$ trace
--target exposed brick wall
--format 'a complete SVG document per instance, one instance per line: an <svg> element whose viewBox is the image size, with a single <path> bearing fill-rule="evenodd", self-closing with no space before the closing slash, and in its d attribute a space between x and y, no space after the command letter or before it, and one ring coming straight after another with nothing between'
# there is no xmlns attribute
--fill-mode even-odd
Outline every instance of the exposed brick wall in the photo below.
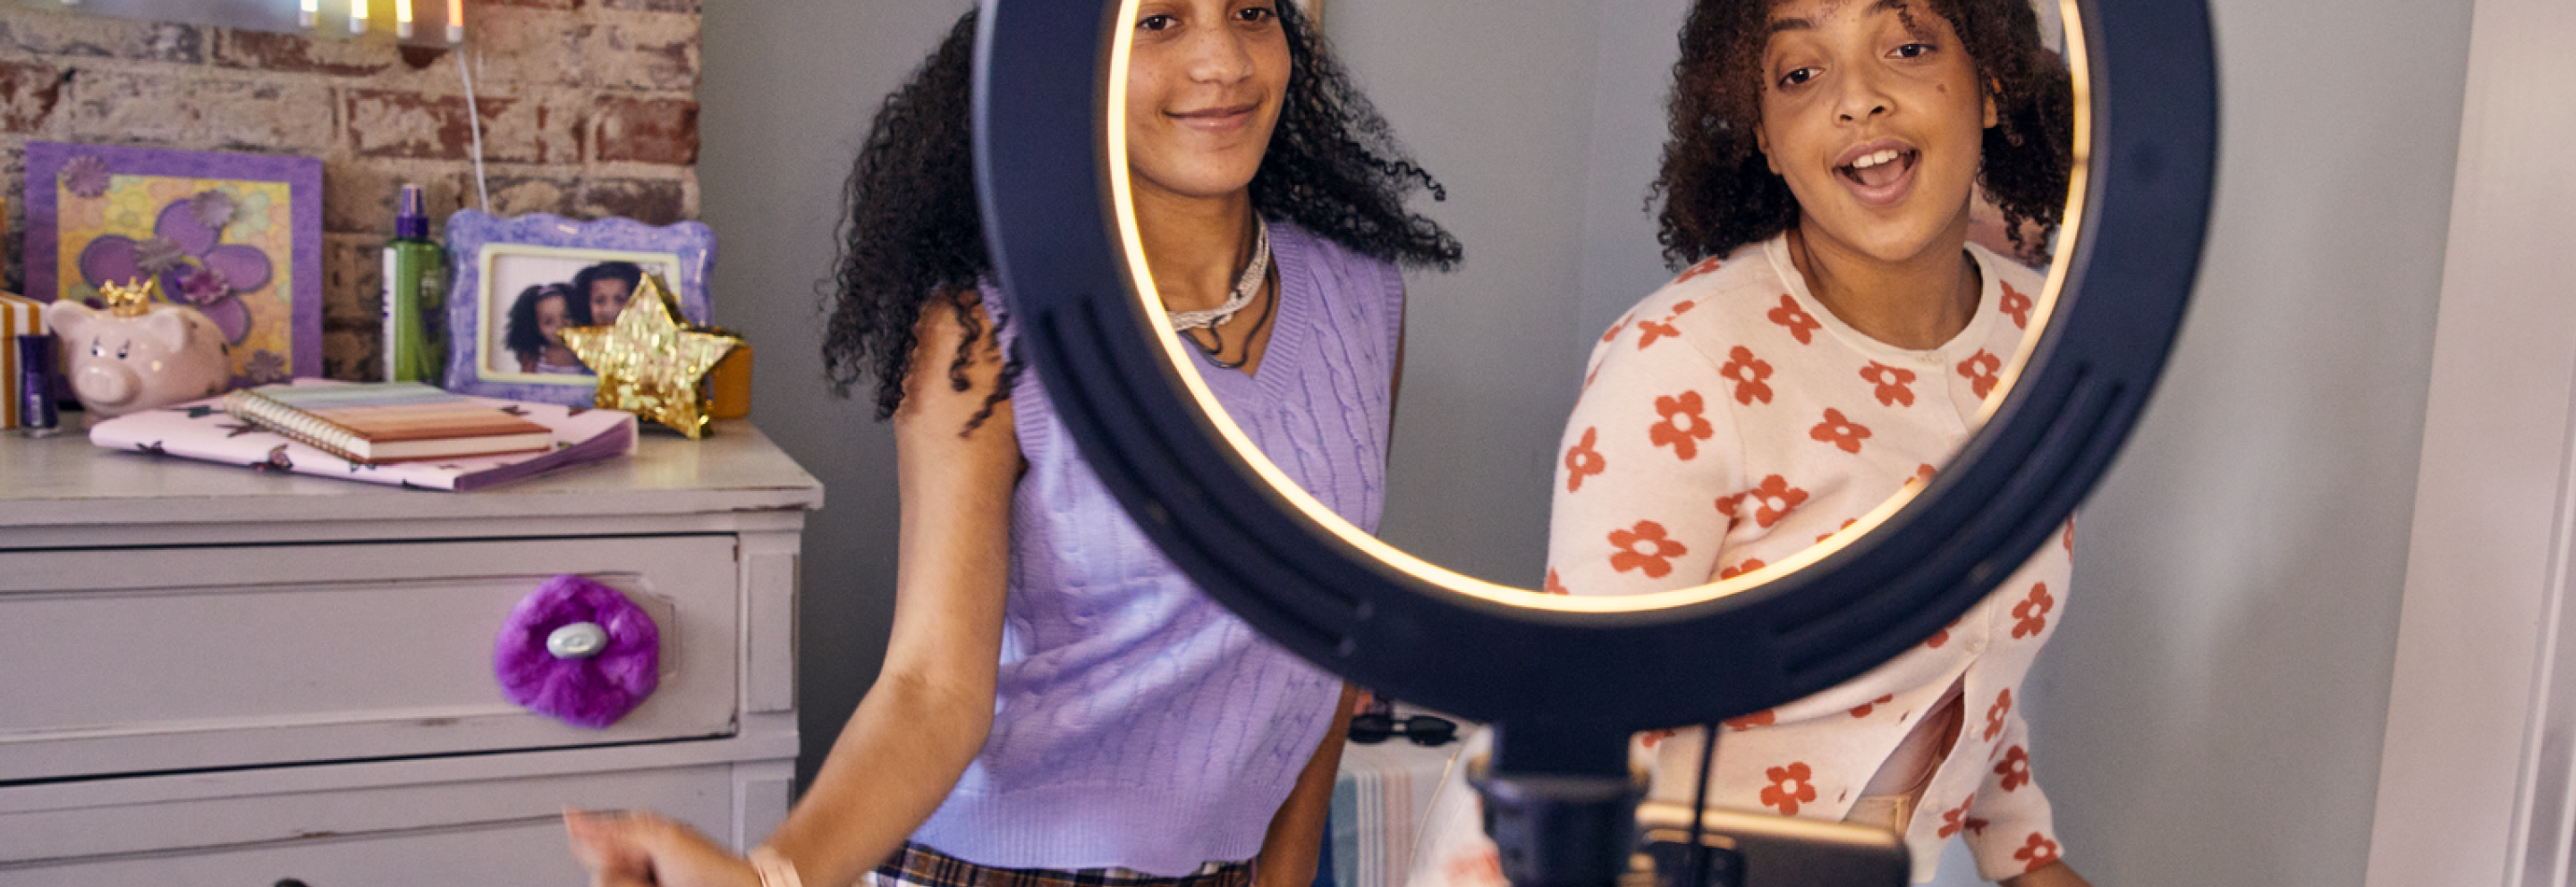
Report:
<svg viewBox="0 0 2576 887"><path fill-rule="evenodd" d="M366 380L379 376L379 269L400 184L424 186L435 226L449 211L474 204L472 130L457 59L478 56L474 78L493 213L549 212L577 218L624 216L662 225L698 214L696 90L700 73L700 0L469 0L469 43L463 53L398 47L389 35L321 38L0 7L0 171L9 200L9 231L23 232L24 144L41 140L314 156L325 162L324 271L326 373L335 379ZM19 243L12 241L4 276L13 291L24 278Z"/></svg>

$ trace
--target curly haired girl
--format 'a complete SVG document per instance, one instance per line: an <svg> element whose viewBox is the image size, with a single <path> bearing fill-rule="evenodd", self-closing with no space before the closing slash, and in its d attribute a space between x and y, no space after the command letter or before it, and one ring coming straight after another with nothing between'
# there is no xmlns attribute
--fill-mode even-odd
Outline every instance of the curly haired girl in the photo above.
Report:
<svg viewBox="0 0 2576 887"><path fill-rule="evenodd" d="M1685 23L1659 184L1664 255L1681 273L1603 335L1564 435L1551 519L1548 589L1574 595L1629 595L1778 575L1938 469L1974 429L1979 412L2036 321L2037 274L1967 239L1976 191L2002 210L2019 250L2045 254L2065 205L2072 137L2068 74L2043 48L2028 0L1702 0ZM1983 876L2020 887L2084 883L2064 862L2019 707L2023 677L2064 614L2072 523L1956 622L1884 665L1833 689L1709 729L1648 734L1656 799L1690 805L1700 778L1704 735L1718 741L1705 795L1710 805L1867 824L1903 835L1920 881L1931 880L1946 841L1963 835ZM1464 827L1436 836L1416 884L1489 882L1491 844Z"/></svg>
<svg viewBox="0 0 2576 887"><path fill-rule="evenodd" d="M1080 457L1033 374L1023 374L979 224L969 145L968 89L975 20L970 12L908 83L884 104L852 172L824 352L832 381L843 388L873 375L877 410L895 424L902 509L894 628L883 668L801 802L751 861L800 871L804 883L946 887L1065 884L1218 887L1311 882L1350 700L1340 682L1260 638L1190 583L1143 536ZM1397 263L1449 267L1460 249L1440 227L1403 209L1407 193L1433 183L1400 152L1289 0L1147 0L1136 18L1126 120L1137 225L1152 277L1220 402L1308 490L1362 527L1377 521L1404 296ZM656 817L569 817L577 852L601 883L750 884L751 865Z"/></svg>
<svg viewBox="0 0 2576 887"><path fill-rule="evenodd" d="M585 321L570 289L562 283L530 285L514 300L509 310L503 344L515 359L517 372L539 374L586 374L590 371L563 342L559 332L565 327L584 325Z"/></svg>

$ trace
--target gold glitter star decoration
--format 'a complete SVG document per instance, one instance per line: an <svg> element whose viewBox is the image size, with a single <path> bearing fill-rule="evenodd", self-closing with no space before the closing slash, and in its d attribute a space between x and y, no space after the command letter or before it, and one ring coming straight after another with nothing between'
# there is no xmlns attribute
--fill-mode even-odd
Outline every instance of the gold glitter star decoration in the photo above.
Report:
<svg viewBox="0 0 2576 887"><path fill-rule="evenodd" d="M560 334L565 343L600 379L593 401L596 407L629 411L674 429L693 439L701 438L709 422L708 405L700 383L716 363L744 340L680 322L670 295L655 275L646 274L613 326L566 327Z"/></svg>

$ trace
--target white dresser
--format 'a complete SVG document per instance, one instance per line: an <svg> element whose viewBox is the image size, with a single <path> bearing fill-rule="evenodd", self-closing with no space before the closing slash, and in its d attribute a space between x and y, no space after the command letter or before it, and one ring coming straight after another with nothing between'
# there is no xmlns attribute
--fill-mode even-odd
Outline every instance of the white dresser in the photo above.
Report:
<svg viewBox="0 0 2576 887"><path fill-rule="evenodd" d="M787 811L797 751L794 650L800 530L821 486L747 423L725 423L702 442L648 432L636 455L472 493L417 491L106 451L75 433L45 441L0 435L0 887L98 885L579 885L557 817L562 806L654 808L740 846L765 836ZM547 576L581 573L626 592L662 629L660 689L607 730L572 727L505 702L490 670L495 636L512 607Z"/></svg>

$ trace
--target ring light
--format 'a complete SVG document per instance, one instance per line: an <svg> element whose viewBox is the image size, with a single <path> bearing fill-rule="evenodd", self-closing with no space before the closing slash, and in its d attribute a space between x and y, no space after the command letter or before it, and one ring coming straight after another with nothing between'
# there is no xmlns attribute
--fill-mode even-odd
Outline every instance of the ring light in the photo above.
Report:
<svg viewBox="0 0 2576 887"><path fill-rule="evenodd" d="M974 85L975 161L986 238L1021 344L1090 465L1162 551L1210 594L1274 641L1354 683L1497 726L1494 772L1625 778L1626 736L1639 729L1719 721L1813 694L1887 661L1963 613L2050 537L2106 469L2163 368L2196 274L2214 175L2217 88L2205 0L2063 0L2077 111L2073 189L2039 324L2006 394L1987 402L1985 422L1935 480L1795 562L1703 588L1626 598L1567 598L1511 590L1429 565L1348 526L1283 480L1205 396L1163 319L1134 243L1123 161L1124 55L1134 0L984 0Z"/></svg>

